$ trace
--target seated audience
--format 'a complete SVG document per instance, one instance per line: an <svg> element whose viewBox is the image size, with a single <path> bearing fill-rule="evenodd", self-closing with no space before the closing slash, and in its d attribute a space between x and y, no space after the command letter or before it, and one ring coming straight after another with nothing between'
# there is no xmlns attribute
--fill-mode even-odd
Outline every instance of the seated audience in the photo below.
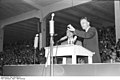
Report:
<svg viewBox="0 0 120 80"><path fill-rule="evenodd" d="M111 49L111 52L107 60L103 62L106 63L115 63L120 62L119 58L117 56L116 50L115 49Z"/></svg>

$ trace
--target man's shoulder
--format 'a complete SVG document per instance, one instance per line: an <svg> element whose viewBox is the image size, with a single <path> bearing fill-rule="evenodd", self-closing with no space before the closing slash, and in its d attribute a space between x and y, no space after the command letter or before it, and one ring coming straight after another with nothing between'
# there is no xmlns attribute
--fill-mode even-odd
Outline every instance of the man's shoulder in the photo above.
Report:
<svg viewBox="0 0 120 80"><path fill-rule="evenodd" d="M94 27L90 27L89 30L96 30L96 28Z"/></svg>
<svg viewBox="0 0 120 80"><path fill-rule="evenodd" d="M97 29L94 27L90 27L90 29Z"/></svg>

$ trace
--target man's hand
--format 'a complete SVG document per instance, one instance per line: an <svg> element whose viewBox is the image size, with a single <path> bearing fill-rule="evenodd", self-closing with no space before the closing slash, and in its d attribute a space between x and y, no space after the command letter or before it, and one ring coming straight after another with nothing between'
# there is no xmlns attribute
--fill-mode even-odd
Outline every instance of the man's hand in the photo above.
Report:
<svg viewBox="0 0 120 80"><path fill-rule="evenodd" d="M67 27L67 30L71 31L75 31L75 29L70 23Z"/></svg>

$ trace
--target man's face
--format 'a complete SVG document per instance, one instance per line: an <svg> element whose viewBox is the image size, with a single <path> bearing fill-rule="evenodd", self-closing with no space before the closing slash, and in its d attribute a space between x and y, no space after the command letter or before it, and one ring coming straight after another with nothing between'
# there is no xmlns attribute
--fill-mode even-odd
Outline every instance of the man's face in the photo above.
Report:
<svg viewBox="0 0 120 80"><path fill-rule="evenodd" d="M71 31L67 30L66 32L68 37L73 37L73 33Z"/></svg>
<svg viewBox="0 0 120 80"><path fill-rule="evenodd" d="M89 23L86 19L82 19L80 22L81 26L84 30L87 29L88 25L89 27Z"/></svg>

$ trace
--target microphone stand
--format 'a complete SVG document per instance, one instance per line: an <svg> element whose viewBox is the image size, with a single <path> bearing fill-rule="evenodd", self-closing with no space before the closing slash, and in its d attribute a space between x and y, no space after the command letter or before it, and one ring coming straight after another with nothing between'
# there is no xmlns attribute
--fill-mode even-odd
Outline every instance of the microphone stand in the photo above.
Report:
<svg viewBox="0 0 120 80"><path fill-rule="evenodd" d="M51 35L50 38L50 76L53 76L54 75L53 70L53 43L54 45L53 39L53 35Z"/></svg>
<svg viewBox="0 0 120 80"><path fill-rule="evenodd" d="M34 65L36 61L36 47L34 50Z"/></svg>

